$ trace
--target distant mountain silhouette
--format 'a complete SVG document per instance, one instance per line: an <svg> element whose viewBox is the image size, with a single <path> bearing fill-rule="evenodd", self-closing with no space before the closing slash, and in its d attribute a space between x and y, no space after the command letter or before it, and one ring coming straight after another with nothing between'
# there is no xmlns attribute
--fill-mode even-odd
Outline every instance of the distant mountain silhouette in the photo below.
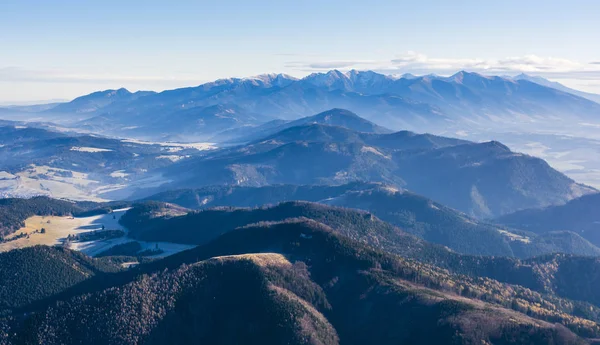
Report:
<svg viewBox="0 0 600 345"><path fill-rule="evenodd" d="M588 99L597 103L600 103L600 95L581 91L570 88L560 83L551 81L542 77L536 76L532 76L522 73L512 78L515 80L525 80L529 81L545 86L576 95L580 97Z"/></svg>
<svg viewBox="0 0 600 345"><path fill-rule="evenodd" d="M214 138L227 139L218 135L229 124L228 130L248 125L255 126L260 123L245 120L249 115L258 119L278 119L293 120L335 108L349 109L380 125L395 129L442 131L449 127L458 128L470 127L481 128L512 128L516 125L552 128L561 122L566 125L576 122L596 122L600 112L600 104L590 101L590 95L582 93L534 78L522 76L516 78L489 76L461 71L448 78L434 75L394 77L370 71L351 71L344 73L335 70L325 73L314 73L302 79L297 79L281 74L272 74L246 78L222 79L197 86L154 93L144 92L131 93L125 89L101 91L56 106L44 112L48 117L57 113L77 114L75 127L97 130L127 133L133 136L159 138L174 136L178 128L168 120L172 117L205 112L215 105L235 109L235 114L228 115L230 122L224 121L212 128L209 121L197 128L199 138L205 138L211 130ZM120 130L124 128L137 127L136 131ZM164 131L157 131L161 125L166 126ZM87 115L81 122L81 114Z"/></svg>
<svg viewBox="0 0 600 345"><path fill-rule="evenodd" d="M146 91L141 91L133 93L124 88L116 90L108 90L95 92L84 96L79 97L69 102L60 104L46 111L50 112L75 113L92 113L110 105L116 102L123 102L132 101L145 96L154 94L154 92Z"/></svg>

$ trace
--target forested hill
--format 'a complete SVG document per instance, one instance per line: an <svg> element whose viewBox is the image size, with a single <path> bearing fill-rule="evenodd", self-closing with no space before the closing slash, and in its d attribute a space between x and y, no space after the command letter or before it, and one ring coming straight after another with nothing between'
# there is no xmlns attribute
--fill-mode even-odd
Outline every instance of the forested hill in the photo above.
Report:
<svg viewBox="0 0 600 345"><path fill-rule="evenodd" d="M505 344L585 344L584 338L600 336L600 330L595 323L567 315L569 302L558 299L549 299L528 289L502 284L491 280L471 279L450 274L443 270L379 251L337 233L325 225L309 220L288 220L283 222L250 226L229 232L207 245L141 266L130 272L130 282L111 287L109 277L99 278L110 287L100 289L89 283L90 290L32 314L24 324L4 319L2 326L9 331L4 334L5 343L34 344L103 344L107 343L186 344L199 339L216 344L257 342L265 344L358 344L437 343L470 344L482 341ZM589 305L588 310L598 310Z"/></svg>

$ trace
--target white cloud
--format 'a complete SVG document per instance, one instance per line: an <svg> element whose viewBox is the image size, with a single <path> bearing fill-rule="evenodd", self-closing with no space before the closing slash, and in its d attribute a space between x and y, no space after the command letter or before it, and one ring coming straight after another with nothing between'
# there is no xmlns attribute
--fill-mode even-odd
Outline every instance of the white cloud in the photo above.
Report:
<svg viewBox="0 0 600 345"><path fill-rule="evenodd" d="M371 70L387 74L399 74L410 73L418 75L430 74L449 75L462 70L494 75L514 75L522 72L562 82L569 86L600 94L600 60L590 61L578 61L562 58L531 55L496 58L463 58L431 57L418 52L410 51L406 53L374 60L364 59L335 59L327 60L323 55L309 54L278 54L286 57L281 70L273 70L269 72L283 72L299 77L315 72L323 72L333 69L348 70L352 69ZM71 98L101 89L125 87L131 90L162 90L197 85L212 79L197 73L178 70L164 73L152 70L145 74L141 71L137 73L132 72L112 73L107 71L91 72L87 71L44 69L32 69L17 67L0 67L0 100L5 102L26 101L33 99L62 98ZM233 75L224 75L221 77L230 77Z"/></svg>
<svg viewBox="0 0 600 345"><path fill-rule="evenodd" d="M490 74L515 74L523 72L560 79L564 78L585 79L593 80L600 79L600 62L595 61L589 62L580 62L562 58L550 57L542 57L535 55L530 55L490 59L466 58L446 58L432 57L416 52L410 51L387 60L371 61L350 60L346 61L321 61L295 62L286 66L305 71L320 71L333 68L344 69L370 69L389 74L408 72L418 74L434 73L444 75L452 74L460 70L465 70Z"/></svg>
<svg viewBox="0 0 600 345"><path fill-rule="evenodd" d="M374 61L326 61L324 62L318 62L312 63L308 65L309 68L318 69L327 69L344 68L356 66L367 66L371 65L375 63Z"/></svg>

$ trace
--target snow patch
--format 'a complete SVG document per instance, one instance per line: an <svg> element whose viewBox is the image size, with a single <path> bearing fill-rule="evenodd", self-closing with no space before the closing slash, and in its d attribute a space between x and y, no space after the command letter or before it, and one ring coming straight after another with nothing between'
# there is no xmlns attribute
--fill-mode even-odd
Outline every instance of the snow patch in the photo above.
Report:
<svg viewBox="0 0 600 345"><path fill-rule="evenodd" d="M110 176L116 178L124 178L128 176L129 174L124 172L124 170L117 170L119 171L115 171L111 173L110 172Z"/></svg>
<svg viewBox="0 0 600 345"><path fill-rule="evenodd" d="M119 222L120 218L129 208L115 209L109 214L96 215L88 217L74 217L68 216L64 217L54 216L35 216L28 218L25 222L25 226L18 231L30 234L28 238L23 238L9 242L0 244L0 252L37 245L59 245L63 244L68 235L75 235L85 231L101 230L103 226L107 229L117 229L124 232L125 236L109 239L84 242L72 242L69 246L70 249L80 251L90 256L94 256L117 245L133 241L128 235L128 229L122 226ZM159 248L164 252L153 257L163 257L195 247L192 245L188 245L165 242L152 242L138 241L141 245L143 250ZM46 230L46 234L41 234L35 231L43 226Z"/></svg>
<svg viewBox="0 0 600 345"><path fill-rule="evenodd" d="M113 151L114 150L101 148L87 147L71 147L70 151L86 152L90 153L107 152Z"/></svg>
<svg viewBox="0 0 600 345"><path fill-rule="evenodd" d="M368 146L364 146L361 148L361 152L364 153L368 153L366 152L372 153L378 155L387 159L391 159L392 158L388 156L377 150L376 148Z"/></svg>
<svg viewBox="0 0 600 345"><path fill-rule="evenodd" d="M524 236L522 236L509 232L505 230L498 230L502 235L506 236L509 240L514 241L519 241L525 243L529 243L531 242L529 238Z"/></svg>
<svg viewBox="0 0 600 345"><path fill-rule="evenodd" d="M284 143L275 139L271 139L267 140L260 142L260 144L277 145L283 145Z"/></svg>
<svg viewBox="0 0 600 345"><path fill-rule="evenodd" d="M156 159L167 159L173 161L171 162L176 162L182 159L190 157L188 156L187 156L169 155L160 155L162 156L157 156Z"/></svg>
<svg viewBox="0 0 600 345"><path fill-rule="evenodd" d="M215 149L216 147L214 143L203 142L193 143L188 143L166 142L153 142L134 139L122 139L121 142L138 144L143 145L158 145L168 147L179 147L183 149L195 149L201 151Z"/></svg>
<svg viewBox="0 0 600 345"><path fill-rule="evenodd" d="M5 171L0 171L0 180L10 180L15 179L18 177Z"/></svg>

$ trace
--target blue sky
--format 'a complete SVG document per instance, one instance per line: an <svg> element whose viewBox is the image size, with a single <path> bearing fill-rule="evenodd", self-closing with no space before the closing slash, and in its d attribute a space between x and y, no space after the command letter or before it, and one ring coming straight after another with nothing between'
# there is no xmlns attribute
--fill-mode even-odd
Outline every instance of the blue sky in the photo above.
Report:
<svg viewBox="0 0 600 345"><path fill-rule="evenodd" d="M126 87L132 90L145 89L159 90L197 84L222 77L247 76L270 72L281 72L299 76L332 68L347 69L371 69L389 73L428 73L449 74L462 68L489 74L515 74L521 71L550 78L577 88L600 93L600 22L596 19L600 10L600 1L590 0L466 1L376 1L281 0L277 1L157 1L151 0L55 1L1 0L0 9L0 103L73 97L99 89Z"/></svg>

